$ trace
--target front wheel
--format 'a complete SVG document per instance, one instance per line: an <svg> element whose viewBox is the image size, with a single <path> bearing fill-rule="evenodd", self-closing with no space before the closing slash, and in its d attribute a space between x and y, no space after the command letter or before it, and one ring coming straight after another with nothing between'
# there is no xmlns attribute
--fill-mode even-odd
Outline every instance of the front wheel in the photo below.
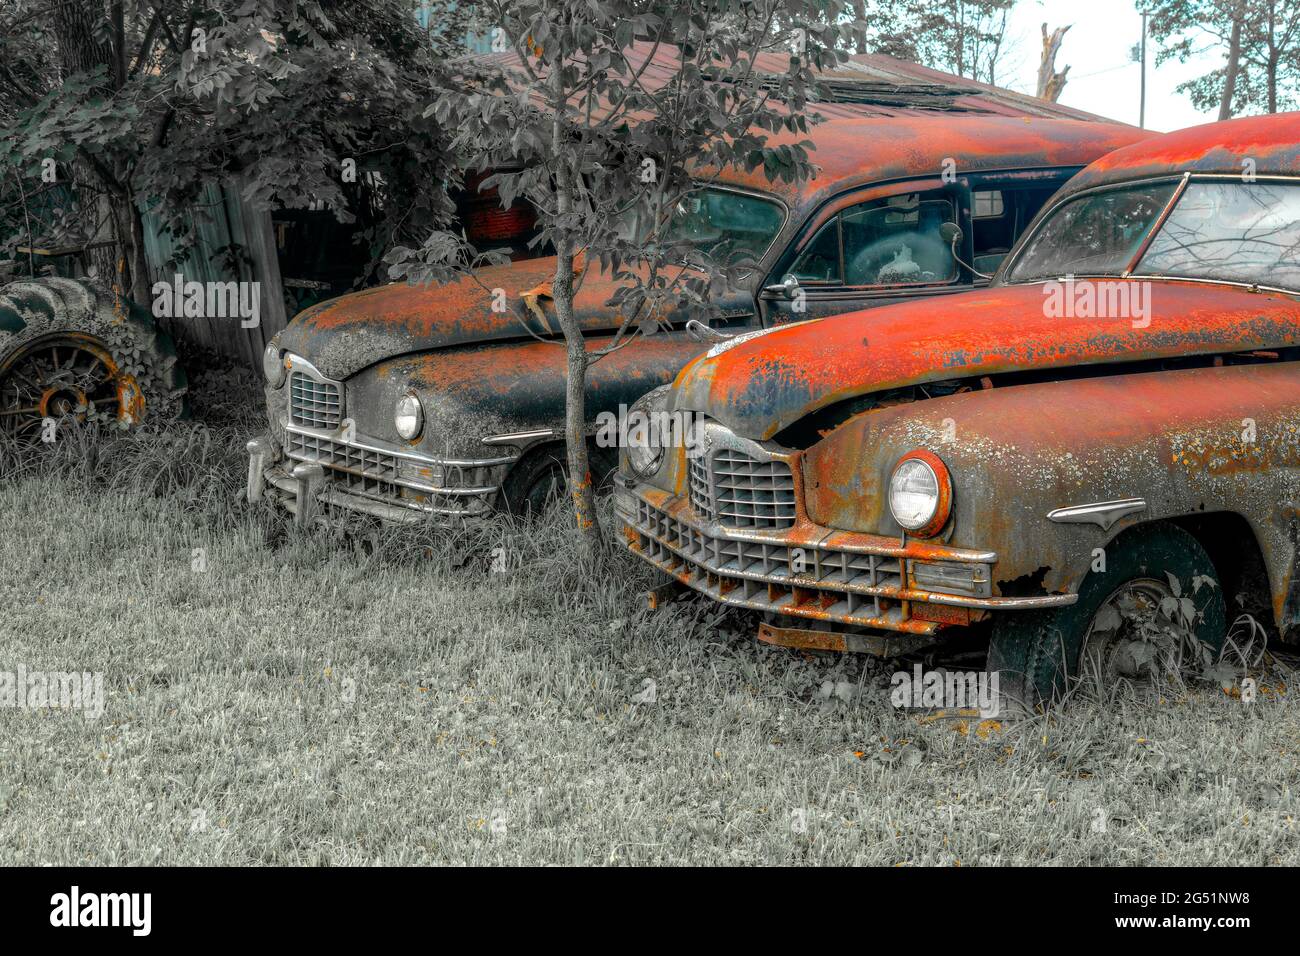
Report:
<svg viewBox="0 0 1300 956"><path fill-rule="evenodd" d="M536 516L544 513L565 497L568 475L566 452L564 444L552 444L531 451L515 464L502 485L502 510L521 516ZM617 467L617 455L610 450L588 444L589 466L595 488L601 490L608 486Z"/></svg>
<svg viewBox="0 0 1300 956"><path fill-rule="evenodd" d="M1224 600L1213 563L1199 542L1185 530L1171 524L1154 524L1125 531L1105 548L1105 570L1089 572L1079 589L1079 601L1067 607L1026 613L1004 612L995 619L986 669L999 672L1000 694L1010 702L1030 708L1059 696L1083 673L1096 673L1104 680L1150 677L1190 650L1218 655L1225 640L1226 616Z"/></svg>

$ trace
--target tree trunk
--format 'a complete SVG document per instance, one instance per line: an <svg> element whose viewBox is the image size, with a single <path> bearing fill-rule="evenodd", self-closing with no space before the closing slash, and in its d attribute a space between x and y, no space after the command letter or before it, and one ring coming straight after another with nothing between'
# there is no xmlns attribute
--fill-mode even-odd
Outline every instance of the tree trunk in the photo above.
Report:
<svg viewBox="0 0 1300 956"><path fill-rule="evenodd" d="M1037 81L1036 95L1040 98L1053 102L1057 101L1067 82L1068 65L1059 72L1055 72L1055 61L1064 37L1070 26L1055 28L1049 36L1047 29L1047 23L1042 23L1040 29L1042 37L1042 49Z"/></svg>
<svg viewBox="0 0 1300 956"><path fill-rule="evenodd" d="M103 159L95 164L82 155L72 161L73 178L81 185L77 200L86 224L89 242L96 243L111 237L117 245L87 250L86 262L95 272L97 281L106 288L117 287L144 307L149 305L147 271L144 267L143 228L139 212L119 171L110 168ZM53 9L54 32L58 44L62 77L91 72L102 66L106 71L102 84L104 97L111 97L125 80L125 32L121 3L113 4L111 25L116 36L116 43L98 44L93 36L97 20L103 17L105 7L94 0L68 0Z"/></svg>
<svg viewBox="0 0 1300 956"><path fill-rule="evenodd" d="M1225 69L1225 78L1218 116L1218 120L1222 121L1232 117L1232 102L1234 98L1240 58L1242 25L1244 17L1244 2L1239 2L1234 8L1229 44L1228 60Z"/></svg>
<svg viewBox="0 0 1300 956"><path fill-rule="evenodd" d="M574 271L574 256L571 249L566 249L558 255L555 275L552 283L551 294L558 320L565 337L567 350L566 371L566 408L565 433L570 495L578 528L591 546L600 539L600 531L594 501L594 494L586 438L585 387L588 359L585 338L574 314L573 301L575 280Z"/></svg>
<svg viewBox="0 0 1300 956"><path fill-rule="evenodd" d="M1277 113L1277 78L1279 63L1279 56L1276 50L1271 50L1266 72L1267 82L1267 113L1272 114Z"/></svg>
<svg viewBox="0 0 1300 956"><path fill-rule="evenodd" d="M865 29L855 29L853 34L855 50L857 54L864 54L868 52L867 45L867 37ZM866 22L866 7L865 0L853 0L852 7L854 18L859 21Z"/></svg>

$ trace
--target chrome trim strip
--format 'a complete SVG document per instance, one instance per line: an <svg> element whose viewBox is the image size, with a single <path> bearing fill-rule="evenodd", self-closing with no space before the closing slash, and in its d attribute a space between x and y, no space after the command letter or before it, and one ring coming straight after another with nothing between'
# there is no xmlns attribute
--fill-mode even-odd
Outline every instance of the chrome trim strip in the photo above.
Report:
<svg viewBox="0 0 1300 956"><path fill-rule="evenodd" d="M1156 274L1134 273L1128 276L1101 274L1077 274L1071 277L1065 276L1031 280L1006 284L1018 286L1044 285L1050 282L1063 282L1071 278L1077 283L1085 281L1105 281L1114 282L1137 281L1157 281L1173 283L1191 283L1232 287L1255 292L1269 292L1282 294L1292 298L1300 296L1300 290L1290 289L1237 281ZM1221 350L1222 354L1232 354L1229 349Z"/></svg>
<svg viewBox="0 0 1300 956"><path fill-rule="evenodd" d="M480 440L486 445L509 444L555 438L558 434L552 429L540 429L536 430L484 437Z"/></svg>
<svg viewBox="0 0 1300 956"><path fill-rule="evenodd" d="M1126 277L1135 280L1181 282L1228 286L1258 292L1273 292L1292 297L1300 296L1300 290L1224 279L1203 278L1161 274L1134 273Z"/></svg>
<svg viewBox="0 0 1300 956"><path fill-rule="evenodd" d="M1147 502L1139 497L1109 501L1092 503L1055 509L1046 515L1049 520L1059 523L1092 523L1108 531L1121 517L1147 510Z"/></svg>

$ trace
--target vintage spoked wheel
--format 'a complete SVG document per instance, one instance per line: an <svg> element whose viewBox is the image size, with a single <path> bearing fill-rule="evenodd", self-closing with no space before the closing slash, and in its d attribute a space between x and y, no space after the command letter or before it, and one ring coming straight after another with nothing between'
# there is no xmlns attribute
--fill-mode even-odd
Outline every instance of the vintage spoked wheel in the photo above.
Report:
<svg viewBox="0 0 1300 956"><path fill-rule="evenodd" d="M1168 576L1178 581L1178 596L1192 598L1195 612L1188 628L1191 637L1215 652L1223 648L1226 610L1214 563L1194 536L1172 524L1156 523L1124 531L1105 548L1105 570L1089 572L1080 586L1077 603L1058 609L1019 613L1005 612L995 618L986 669L999 672L999 690L1007 704L1029 710L1060 696L1080 674L1097 672L1103 681L1150 675L1155 661L1139 639L1143 621L1155 622L1164 599L1176 596Z"/></svg>
<svg viewBox="0 0 1300 956"><path fill-rule="evenodd" d="M58 277L22 279L0 286L0 435L41 435L44 421L82 422L92 418L133 426L144 422L161 423L187 414L187 378L178 363L174 344L148 311L126 299L109 294L84 281Z"/></svg>
<svg viewBox="0 0 1300 956"><path fill-rule="evenodd" d="M143 395L134 377L123 373L105 346L93 338L63 334L40 339L21 348L0 366L0 429L16 437L38 436L46 419L84 421L88 417L102 415L127 424L136 423L143 412Z"/></svg>

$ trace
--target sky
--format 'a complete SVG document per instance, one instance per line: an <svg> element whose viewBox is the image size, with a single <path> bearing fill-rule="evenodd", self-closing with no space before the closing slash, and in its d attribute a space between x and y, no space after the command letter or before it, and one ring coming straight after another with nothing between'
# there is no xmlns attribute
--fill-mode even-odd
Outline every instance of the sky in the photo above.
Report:
<svg viewBox="0 0 1300 956"><path fill-rule="evenodd" d="M1031 94L1035 91L1041 44L1040 24L1047 21L1049 33L1056 26L1071 25L1056 59L1057 71L1069 63L1068 81L1059 102L1137 126L1139 117L1139 65L1130 61L1130 49L1141 37L1141 19L1132 0L1020 0L1013 9L1008 28L1009 51L998 76L999 85ZM1146 127L1163 132L1212 121L1216 116L1196 112L1186 95L1175 91L1178 84L1220 66L1222 54L1214 50L1185 64L1171 61L1155 69L1155 45L1148 40Z"/></svg>

